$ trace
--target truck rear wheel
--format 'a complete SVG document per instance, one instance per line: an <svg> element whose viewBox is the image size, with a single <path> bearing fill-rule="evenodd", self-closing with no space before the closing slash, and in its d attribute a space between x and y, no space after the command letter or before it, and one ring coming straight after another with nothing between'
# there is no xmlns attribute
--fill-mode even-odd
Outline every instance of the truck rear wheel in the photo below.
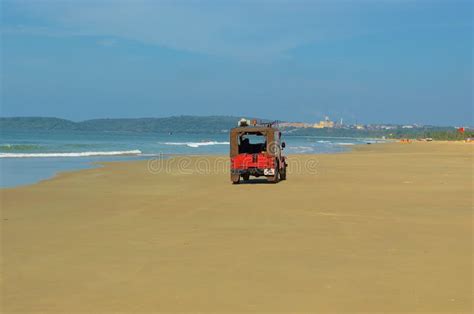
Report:
<svg viewBox="0 0 474 314"><path fill-rule="evenodd" d="M232 174L231 176L231 180L233 184L239 184L240 182L240 175L238 174Z"/></svg>
<svg viewBox="0 0 474 314"><path fill-rule="evenodd" d="M280 180L286 180L286 164L284 164L284 165L280 172Z"/></svg>
<svg viewBox="0 0 474 314"><path fill-rule="evenodd" d="M273 176L269 176L267 177L267 181L273 183L277 183L279 180L279 171L278 166L276 169L275 167L275 172Z"/></svg>

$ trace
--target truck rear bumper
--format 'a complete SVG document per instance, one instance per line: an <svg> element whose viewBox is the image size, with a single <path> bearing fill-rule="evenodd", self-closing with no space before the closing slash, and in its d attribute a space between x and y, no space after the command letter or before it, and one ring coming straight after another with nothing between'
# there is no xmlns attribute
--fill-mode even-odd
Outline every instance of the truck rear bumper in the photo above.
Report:
<svg viewBox="0 0 474 314"><path fill-rule="evenodd" d="M270 176L275 174L275 169L271 168L266 169L256 168L249 168L247 169L231 169L231 174L237 175L242 175L247 174L255 176Z"/></svg>

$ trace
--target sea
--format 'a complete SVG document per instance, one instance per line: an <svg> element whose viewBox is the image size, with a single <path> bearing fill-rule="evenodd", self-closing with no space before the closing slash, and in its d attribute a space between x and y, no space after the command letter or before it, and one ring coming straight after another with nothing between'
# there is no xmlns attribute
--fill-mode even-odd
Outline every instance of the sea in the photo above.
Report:
<svg viewBox="0 0 474 314"><path fill-rule="evenodd" d="M52 177L59 172L89 168L98 167L97 162L139 160L151 159L157 156L190 155L227 155L229 151L229 142L228 133L197 134L114 132L71 131L11 131L1 130L0 135L0 189L32 184ZM335 138L303 136L282 135L286 143L285 154L317 154L345 152L354 144L375 143L381 141L376 139L358 138Z"/></svg>

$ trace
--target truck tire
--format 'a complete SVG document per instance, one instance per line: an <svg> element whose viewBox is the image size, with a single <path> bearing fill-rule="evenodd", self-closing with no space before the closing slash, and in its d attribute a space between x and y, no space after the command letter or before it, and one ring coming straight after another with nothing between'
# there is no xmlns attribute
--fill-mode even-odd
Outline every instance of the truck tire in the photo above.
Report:
<svg viewBox="0 0 474 314"><path fill-rule="evenodd" d="M278 167L276 167L275 170L275 172L273 176L269 176L267 177L267 181L271 183L278 183L279 181L280 176Z"/></svg>
<svg viewBox="0 0 474 314"><path fill-rule="evenodd" d="M287 174L286 170L287 170L286 164L284 164L283 167L280 172L280 180L286 180L286 176Z"/></svg>
<svg viewBox="0 0 474 314"><path fill-rule="evenodd" d="M238 174L232 174L231 176L231 180L233 184L239 184L240 182L240 175Z"/></svg>
<svg viewBox="0 0 474 314"><path fill-rule="evenodd" d="M250 175L249 174L246 174L242 175L242 177L244 181L248 181L250 177Z"/></svg>

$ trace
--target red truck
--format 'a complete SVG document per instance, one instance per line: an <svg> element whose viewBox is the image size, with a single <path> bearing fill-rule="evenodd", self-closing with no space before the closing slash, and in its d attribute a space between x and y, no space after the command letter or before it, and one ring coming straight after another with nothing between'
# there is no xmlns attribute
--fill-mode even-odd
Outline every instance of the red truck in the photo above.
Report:
<svg viewBox="0 0 474 314"><path fill-rule="evenodd" d="M282 151L285 147L285 142L281 142L281 133L273 124L259 125L255 122L247 124L246 120L241 120L238 127L231 129L230 136L231 180L233 184L238 184L241 178L245 181L249 180L250 176L260 177L265 176L268 182L276 183L282 180L286 180L287 166L286 157L282 155Z"/></svg>

